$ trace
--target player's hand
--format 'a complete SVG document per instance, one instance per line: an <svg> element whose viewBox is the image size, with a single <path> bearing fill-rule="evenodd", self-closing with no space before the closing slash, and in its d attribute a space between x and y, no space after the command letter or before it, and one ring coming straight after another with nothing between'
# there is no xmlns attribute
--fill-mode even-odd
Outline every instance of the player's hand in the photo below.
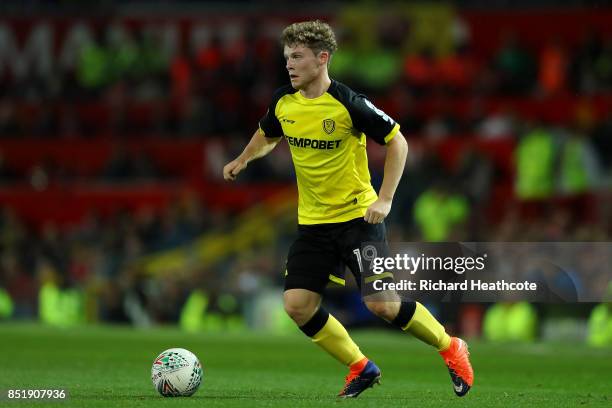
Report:
<svg viewBox="0 0 612 408"><path fill-rule="evenodd" d="M223 176L226 181L231 181L235 180L238 174L247 167L246 162L236 159L224 166L223 171Z"/></svg>
<svg viewBox="0 0 612 408"><path fill-rule="evenodd" d="M383 222L385 218L389 213L391 208L392 203L391 200L386 200L379 198L367 208L364 218L365 221L371 224L378 224Z"/></svg>

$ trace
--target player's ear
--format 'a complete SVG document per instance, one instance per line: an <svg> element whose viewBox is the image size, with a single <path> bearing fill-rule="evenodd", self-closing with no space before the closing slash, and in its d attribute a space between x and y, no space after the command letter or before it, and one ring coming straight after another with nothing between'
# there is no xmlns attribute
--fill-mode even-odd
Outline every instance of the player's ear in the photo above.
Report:
<svg viewBox="0 0 612 408"><path fill-rule="evenodd" d="M322 50L324 51L320 51L319 55L319 59L320 65L328 65L330 54L328 51Z"/></svg>

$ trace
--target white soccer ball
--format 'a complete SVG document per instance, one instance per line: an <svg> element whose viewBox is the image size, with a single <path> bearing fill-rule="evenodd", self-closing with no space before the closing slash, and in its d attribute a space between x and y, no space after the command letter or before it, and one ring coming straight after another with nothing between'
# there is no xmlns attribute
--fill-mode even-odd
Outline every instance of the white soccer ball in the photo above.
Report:
<svg viewBox="0 0 612 408"><path fill-rule="evenodd" d="M182 348L172 348L162 352L154 361L151 372L151 378L154 385L158 392L165 397L190 396L196 392L202 382L203 374L202 366L196 356L191 352Z"/></svg>

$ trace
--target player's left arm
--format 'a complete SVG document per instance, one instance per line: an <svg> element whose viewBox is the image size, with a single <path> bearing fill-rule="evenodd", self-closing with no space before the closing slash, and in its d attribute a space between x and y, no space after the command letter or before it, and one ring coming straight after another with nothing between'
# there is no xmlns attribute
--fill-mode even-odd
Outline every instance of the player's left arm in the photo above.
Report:
<svg viewBox="0 0 612 408"><path fill-rule="evenodd" d="M346 105L356 130L364 133L377 143L386 147L386 154L383 180L378 199L367 208L364 217L365 221L372 224L382 223L385 217L389 214L395 192L403 172L408 150L407 142L400 131L400 126L383 111L379 109L363 95L355 93L349 90L346 100Z"/></svg>
<svg viewBox="0 0 612 408"><path fill-rule="evenodd" d="M394 136L386 143L386 151L383 181L379 192L378 199L367 208L364 218L366 222L373 224L382 223L385 218L390 212L394 195L402 175L404 168L408 151L408 145L402 133L398 130Z"/></svg>

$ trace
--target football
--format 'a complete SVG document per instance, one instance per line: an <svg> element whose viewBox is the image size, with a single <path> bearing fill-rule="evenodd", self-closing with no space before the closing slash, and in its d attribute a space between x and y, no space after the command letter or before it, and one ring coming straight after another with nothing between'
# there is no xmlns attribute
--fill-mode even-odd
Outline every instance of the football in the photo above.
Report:
<svg viewBox="0 0 612 408"><path fill-rule="evenodd" d="M184 397L193 395L197 390L202 382L203 376L202 365L194 353L182 348L172 348L164 351L154 360L151 371L151 378L154 386L159 393L165 397Z"/></svg>

